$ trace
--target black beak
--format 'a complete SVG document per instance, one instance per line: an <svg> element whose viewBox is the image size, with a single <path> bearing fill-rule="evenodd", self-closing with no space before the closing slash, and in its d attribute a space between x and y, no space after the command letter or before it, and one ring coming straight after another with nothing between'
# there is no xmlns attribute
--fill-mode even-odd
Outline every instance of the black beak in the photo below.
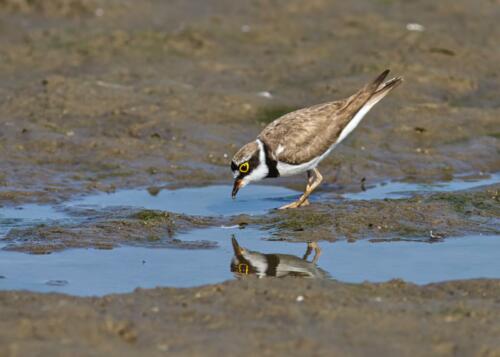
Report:
<svg viewBox="0 0 500 357"><path fill-rule="evenodd" d="M232 244L235 256L241 256L242 254L242 249L239 245L237 241L233 235L232 240Z"/></svg>
<svg viewBox="0 0 500 357"><path fill-rule="evenodd" d="M241 179L236 179L234 182L234 183L231 196L232 196L233 200L236 196L238 191L239 191L241 184Z"/></svg>

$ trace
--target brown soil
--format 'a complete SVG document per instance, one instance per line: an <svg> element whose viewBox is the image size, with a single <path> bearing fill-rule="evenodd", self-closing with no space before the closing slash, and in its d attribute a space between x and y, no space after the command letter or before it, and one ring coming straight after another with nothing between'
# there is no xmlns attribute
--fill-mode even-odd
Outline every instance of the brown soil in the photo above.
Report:
<svg viewBox="0 0 500 357"><path fill-rule="evenodd" d="M13 292L0 292L0 354L14 356L138 356L158 356L162 355L203 356L237 355L246 356L308 355L317 356L347 355L354 356L500 356L500 300L500 282L479 280L447 283L420 287L399 281L377 284L351 285L328 281L290 279L251 279L191 289L165 289L139 290L131 294L106 296L102 298L78 298L52 294L47 295Z"/></svg>
<svg viewBox="0 0 500 357"><path fill-rule="evenodd" d="M320 167L326 181L346 190L357 189L363 176L370 183L388 179L427 181L451 179L456 173L500 171L499 116L500 8L497 0L450 0L440 1L364 0L360 1L292 0L235 2L227 0L166 1L100 0L0 0L0 203L10 205L22 202L53 202L96 190L109 191L124 187L170 185L178 187L230 181L229 160L240 145L253 139L266 123L292 109L347 96L387 67L405 78L405 83L373 110L359 128ZM191 289L155 289L98 298L83 298L23 292L0 292L0 356L165 355L391 355L500 356L499 280L452 282L420 287L399 282L353 285L325 281L253 279ZM321 203L297 212L274 213L266 217L238 217L241 223L254 223L292 239L304 239L301 232L310 231L323 239L390 238L397 236L426 236L430 228L445 234L498 231L498 185L468 193L437 194L396 201ZM180 215L141 217L122 212L84 224L60 227L38 227L9 233L10 248L42 253L68 246L109 248L120 243L147 245L158 238L163 245L173 244L169 233L216 222ZM304 177L274 183L303 186ZM422 24L425 31L407 31L408 23ZM272 99L258 94L267 91Z"/></svg>
<svg viewBox="0 0 500 357"><path fill-rule="evenodd" d="M252 139L265 123L291 109L347 96L387 67L405 77L405 84L374 110L351 138L320 166L327 182L356 183L364 176L371 182L387 178L427 179L449 179L454 173L469 171L496 171L500 170L498 128L498 64L500 53L495 41L500 35L497 24L498 6L494 1L455 1L410 3L397 1L330 2L321 0L307 1L252 2L236 5L226 0L150 2L61 0L49 6L45 1L4 0L0 2L1 37L0 42L0 167L0 201L53 200L78 192L169 182L186 185L230 180L229 159L240 145ZM426 31L413 33L405 28L411 21L423 24ZM272 100L258 95L264 90L273 94Z"/></svg>

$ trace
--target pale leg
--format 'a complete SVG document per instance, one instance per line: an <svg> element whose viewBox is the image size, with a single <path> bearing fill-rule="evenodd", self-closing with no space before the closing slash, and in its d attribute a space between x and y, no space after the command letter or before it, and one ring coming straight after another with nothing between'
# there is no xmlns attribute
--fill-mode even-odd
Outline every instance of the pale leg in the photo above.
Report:
<svg viewBox="0 0 500 357"><path fill-rule="evenodd" d="M303 260L307 260L313 249L315 252L315 254L312 261L313 264L316 264L321 254L321 250L317 243L318 242L308 242L307 244L307 248L306 252L303 257Z"/></svg>
<svg viewBox="0 0 500 357"><path fill-rule="evenodd" d="M279 208L282 209L295 208L308 205L309 203L308 198L313 191L317 188L322 181L323 178L318 169L314 168L315 169L307 171L308 177L308 182L304 194L296 201Z"/></svg>
<svg viewBox="0 0 500 357"><path fill-rule="evenodd" d="M315 254L312 261L313 264L317 264L317 262L322 252L320 248L317 243L318 242L314 242L310 243L310 244L313 249L314 249L315 253Z"/></svg>

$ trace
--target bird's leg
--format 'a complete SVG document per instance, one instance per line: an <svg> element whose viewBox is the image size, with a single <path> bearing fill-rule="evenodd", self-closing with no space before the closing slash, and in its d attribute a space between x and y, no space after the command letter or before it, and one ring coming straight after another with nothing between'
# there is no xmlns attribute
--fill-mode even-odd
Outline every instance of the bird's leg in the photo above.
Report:
<svg viewBox="0 0 500 357"><path fill-rule="evenodd" d="M307 260L313 249L313 247L312 247L310 242L307 243L307 248L305 254L304 254L302 259L306 261L307 261Z"/></svg>
<svg viewBox="0 0 500 357"><path fill-rule="evenodd" d="M314 171L312 170L308 170L307 172L308 180L305 192L306 192L311 189L311 186L315 180ZM302 204L299 206L306 206L310 204L310 203L307 197Z"/></svg>
<svg viewBox="0 0 500 357"><path fill-rule="evenodd" d="M296 208L301 206L305 206L309 205L309 200L308 202L307 197L303 200L302 200L305 195L305 193L298 200L283 206L279 208L281 209ZM314 181L314 177L313 173L315 173L311 170L307 171L308 180L306 185L305 192L307 192L310 188L311 185Z"/></svg>
<svg viewBox="0 0 500 357"><path fill-rule="evenodd" d="M318 245L317 242L308 242L307 245L307 249L302 259L307 261L307 260L309 256L314 249L315 253L315 254L312 261L313 264L316 264L321 254L321 250Z"/></svg>
<svg viewBox="0 0 500 357"><path fill-rule="evenodd" d="M315 254L312 261L313 264L317 264L317 262L322 252L320 248L317 243L318 242L310 242L312 243L308 243L308 249L312 250L313 248L315 252Z"/></svg>
<svg viewBox="0 0 500 357"><path fill-rule="evenodd" d="M306 186L305 192L306 192L310 189L311 185L314 181L315 177L314 178L314 173L312 170L308 170L307 172L308 180ZM302 207L307 206L311 203L309 201L307 198L297 207ZM299 198L299 200L297 202L301 200Z"/></svg>
<svg viewBox="0 0 500 357"><path fill-rule="evenodd" d="M314 168L315 169L307 171L308 177L308 183L305 190L304 194L296 201L279 208L282 209L295 208L308 205L309 203L308 198L313 191L317 188L322 181L323 178L318 169Z"/></svg>

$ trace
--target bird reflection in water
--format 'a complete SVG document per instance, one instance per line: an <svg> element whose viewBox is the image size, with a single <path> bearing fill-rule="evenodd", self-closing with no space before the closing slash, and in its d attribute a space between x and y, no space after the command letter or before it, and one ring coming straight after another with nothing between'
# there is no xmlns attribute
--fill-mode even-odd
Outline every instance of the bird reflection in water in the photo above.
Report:
<svg viewBox="0 0 500 357"><path fill-rule="evenodd" d="M316 265L321 253L320 249L316 242L308 243L306 251L302 258L294 255L286 254L266 254L249 250L240 246L234 236L232 238L232 244L234 252L234 256L232 259L230 268L236 277L242 277L248 275L255 275L259 277L263 277L267 276L274 277L284 277L288 276L312 278L324 278L329 277L327 273ZM314 250L314 255L311 262L308 258Z"/></svg>

